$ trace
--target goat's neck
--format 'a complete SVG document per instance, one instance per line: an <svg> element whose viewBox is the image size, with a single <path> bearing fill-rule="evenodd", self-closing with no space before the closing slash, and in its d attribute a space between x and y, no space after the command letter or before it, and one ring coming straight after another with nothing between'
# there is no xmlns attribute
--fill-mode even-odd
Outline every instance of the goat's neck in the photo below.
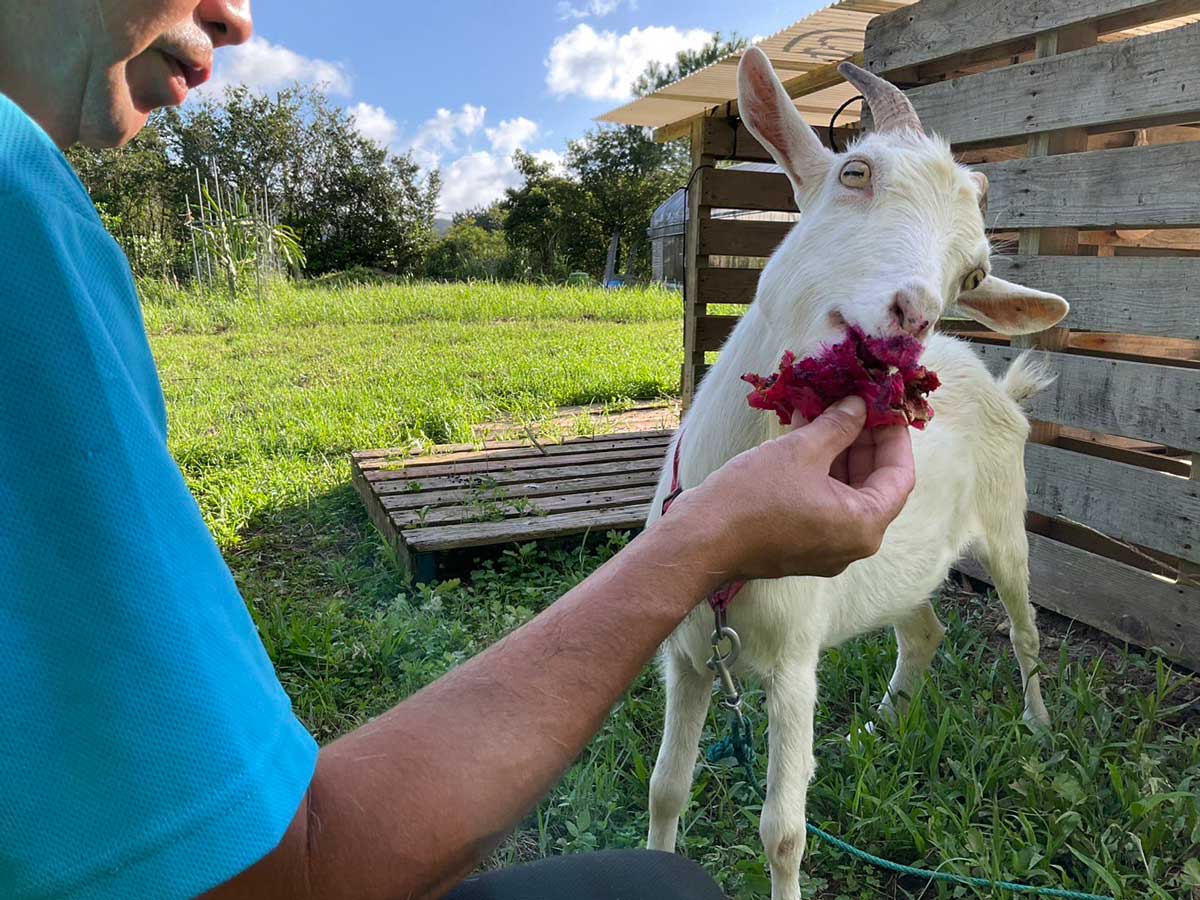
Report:
<svg viewBox="0 0 1200 900"><path fill-rule="evenodd" d="M752 372L765 375L777 369L784 350L803 352L811 341L800 329L781 328L765 316L759 307L751 306L723 348L717 361L708 372L684 421L684 455L690 481L703 477L734 456L782 433L782 429L773 413L752 409L745 400L750 389L740 376Z"/></svg>

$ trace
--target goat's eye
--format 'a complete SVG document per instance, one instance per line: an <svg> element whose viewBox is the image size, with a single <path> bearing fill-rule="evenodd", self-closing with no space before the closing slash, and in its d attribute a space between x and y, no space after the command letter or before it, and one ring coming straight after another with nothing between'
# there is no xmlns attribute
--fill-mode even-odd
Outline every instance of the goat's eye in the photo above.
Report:
<svg viewBox="0 0 1200 900"><path fill-rule="evenodd" d="M963 279L962 286L962 291L971 291L977 289L986 277L986 272L981 268L977 268L973 270Z"/></svg>
<svg viewBox="0 0 1200 900"><path fill-rule="evenodd" d="M865 161L853 160L845 164L840 171L839 178L840 183L847 187L860 189L868 186L871 181L871 168Z"/></svg>

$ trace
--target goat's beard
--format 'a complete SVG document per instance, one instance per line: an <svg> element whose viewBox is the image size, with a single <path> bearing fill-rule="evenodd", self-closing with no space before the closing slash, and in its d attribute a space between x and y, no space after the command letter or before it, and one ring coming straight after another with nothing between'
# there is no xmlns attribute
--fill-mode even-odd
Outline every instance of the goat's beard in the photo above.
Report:
<svg viewBox="0 0 1200 900"><path fill-rule="evenodd" d="M824 346L819 354L797 361L791 351L785 352L778 372L765 377L751 373L741 377L754 388L748 396L749 405L756 409L776 412L782 425L790 424L796 411L807 420L815 419L829 406L848 396L861 396L867 405L866 428L905 424L921 430L934 415L926 397L941 385L937 375L918 363L923 347L916 339L906 335L884 338L868 337L858 326L851 326L846 341Z"/></svg>

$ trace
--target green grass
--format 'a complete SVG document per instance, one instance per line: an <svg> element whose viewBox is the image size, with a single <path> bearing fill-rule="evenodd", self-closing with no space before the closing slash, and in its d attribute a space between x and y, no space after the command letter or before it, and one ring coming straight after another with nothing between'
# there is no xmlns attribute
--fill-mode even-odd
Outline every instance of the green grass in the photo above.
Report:
<svg viewBox="0 0 1200 900"><path fill-rule="evenodd" d="M415 590L394 569L347 481L350 449L470 438L470 425L506 415L536 423L559 405L654 398L677 391L680 356L680 298L667 292L417 284L361 289L283 288L240 306L159 288L147 291L146 318L171 410L171 445L224 551L296 708L319 739L329 740L389 707L510 630L559 596L622 545L622 535L595 537L586 548L511 549L460 581ZM1135 898L1200 897L1200 720L1185 702L1197 685L1146 657L1050 630L1045 693L1056 724L1050 735L1033 735L1021 724L1018 671L986 605L956 599L941 606L950 632L928 682L902 724L871 735L860 730L889 676L893 653L889 635L871 635L828 653L822 665L816 777L809 794L812 821L867 849L907 863ZM661 730L662 690L649 670L639 679L576 766L499 854L499 860L641 843L645 835L647 781ZM699 773L682 832L684 852L704 864L736 898L763 896L768 882L757 836L758 802L734 770L704 766ZM811 841L804 865L807 898L990 897L990 892L898 882ZM712 718L705 741L721 730Z"/></svg>

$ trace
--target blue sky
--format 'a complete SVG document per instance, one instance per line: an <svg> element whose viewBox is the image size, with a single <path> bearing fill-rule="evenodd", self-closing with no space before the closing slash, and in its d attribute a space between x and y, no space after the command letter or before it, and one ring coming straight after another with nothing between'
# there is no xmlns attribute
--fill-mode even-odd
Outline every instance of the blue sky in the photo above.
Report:
<svg viewBox="0 0 1200 900"><path fill-rule="evenodd" d="M745 5L709 0L449 0L416 3L410 0L253 0L257 35L250 46L220 53L215 86L241 80L267 92L291 80L326 82L334 99L352 111L363 132L401 152L411 150L421 164L442 169L444 213L491 201L517 180L509 159L516 146L552 161L603 112L623 102L628 82L651 58L670 59L679 48L698 45L713 31L768 35L826 4L820 0L766 1Z"/></svg>

